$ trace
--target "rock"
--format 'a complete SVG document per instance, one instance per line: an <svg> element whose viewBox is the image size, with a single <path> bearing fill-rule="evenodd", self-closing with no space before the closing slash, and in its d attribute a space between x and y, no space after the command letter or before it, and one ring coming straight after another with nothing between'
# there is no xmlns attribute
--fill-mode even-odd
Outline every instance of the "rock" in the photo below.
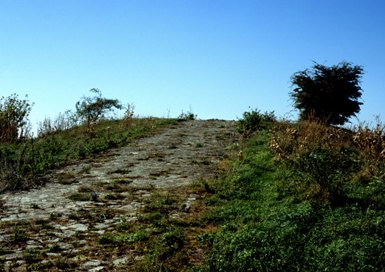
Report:
<svg viewBox="0 0 385 272"><path fill-rule="evenodd" d="M140 261L145 259L145 258L144 254L143 256L137 256L133 259L136 261Z"/></svg>
<svg viewBox="0 0 385 272"><path fill-rule="evenodd" d="M120 266L125 265L128 261L129 260L128 257L122 257L124 258L119 258L114 260L113 263L114 266Z"/></svg>
<svg viewBox="0 0 385 272"><path fill-rule="evenodd" d="M104 266L100 266L87 270L90 272L96 272L104 270Z"/></svg>
<svg viewBox="0 0 385 272"><path fill-rule="evenodd" d="M102 229L106 229L108 227L107 224L103 223L98 223L93 227L100 230Z"/></svg>
<svg viewBox="0 0 385 272"><path fill-rule="evenodd" d="M93 269L100 266L101 262L100 260L91 260L86 262L81 265L81 269L84 269L90 271L90 269ZM101 270L96 270L99 271Z"/></svg>
<svg viewBox="0 0 385 272"><path fill-rule="evenodd" d="M75 231L84 232L88 230L88 226L87 226L83 224L74 224L67 227L70 228L74 230Z"/></svg>
<svg viewBox="0 0 385 272"><path fill-rule="evenodd" d="M52 257L58 257L62 255L59 253L47 252L46 255Z"/></svg>
<svg viewBox="0 0 385 272"><path fill-rule="evenodd" d="M16 252L14 253L1 256L0 260L4 260L11 261L19 259L23 257L23 253L21 252Z"/></svg>
<svg viewBox="0 0 385 272"><path fill-rule="evenodd" d="M154 190L159 189L167 191L172 195L175 189L188 185L193 181L216 175L212 163L216 161L224 154L224 147L231 140L236 123L223 121L198 121L180 122L173 128L153 136L134 140L125 146L109 151L90 161L80 161L58 170L53 170L46 179L55 181L60 173L72 173L76 178L76 183L62 184L58 182L48 182L42 187L26 191L3 193L0 197L1 214L0 222L6 222L0 231L0 244L7 244L0 259L0 268L12 271L27 271L26 265L18 262L24 260L24 250L42 247L47 248L59 246L61 250L59 255L55 252L47 258L52 263L63 257L73 264L80 264L79 271L99 271L108 269L106 264L116 266L116 270L130 263L135 256L135 261L143 260L144 256L136 256L136 251L123 256L115 256L115 261L108 253L96 257L93 250L100 236L107 232L114 232L119 224L142 223L137 222L149 198L153 196ZM33 228L25 230L28 239L40 242L29 242L26 246L9 243L13 238L13 227L22 221L31 223ZM191 194L180 204L178 211L168 215L172 218L186 217L194 208L194 202L202 196ZM71 201L68 196L85 189L90 188L84 192L88 197L87 201ZM113 200L104 200L103 196L111 193L119 194L120 198ZM133 182L113 182L114 179L128 180ZM83 172L92 167L91 173ZM193 143L199 143L199 148ZM19 227L24 229L24 224Z"/></svg>
<svg viewBox="0 0 385 272"><path fill-rule="evenodd" d="M101 235L105 234L106 231L104 230L96 230L98 231L93 231L93 233L95 233L99 235Z"/></svg>

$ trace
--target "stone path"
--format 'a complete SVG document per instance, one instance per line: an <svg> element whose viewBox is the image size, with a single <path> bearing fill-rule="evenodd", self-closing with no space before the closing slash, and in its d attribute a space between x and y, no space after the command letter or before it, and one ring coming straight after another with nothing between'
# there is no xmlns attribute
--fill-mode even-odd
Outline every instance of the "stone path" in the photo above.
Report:
<svg viewBox="0 0 385 272"><path fill-rule="evenodd" d="M52 181L44 187L26 192L0 194L0 265L0 270L11 271L26 271L30 258L37 258L35 252L45 250L41 258L40 267L44 267L44 262L51 262L47 267L55 267L55 271L67 270L66 264L59 258L65 255L65 262L71 261L77 265L75 271L117 271L128 262L140 259L142 256L134 254L130 257L109 253L92 251L92 244L102 235L114 229L118 224L136 221L147 205L146 200L152 197L155 190L173 194L179 192L193 181L214 175L217 163L224 157L225 147L235 140L234 122L215 120L181 122L176 126L154 136L134 141L125 147L111 150L95 160L83 161L56 171L50 177ZM183 207L179 213L186 213L199 195L190 194L185 196ZM27 231L22 226L28 226ZM176 212L175 217L181 216Z"/></svg>

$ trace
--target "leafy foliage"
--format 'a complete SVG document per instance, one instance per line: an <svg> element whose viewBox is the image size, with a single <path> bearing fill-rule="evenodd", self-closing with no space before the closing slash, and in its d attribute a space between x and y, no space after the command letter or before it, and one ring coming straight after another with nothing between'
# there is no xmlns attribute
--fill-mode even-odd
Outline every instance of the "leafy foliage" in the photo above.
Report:
<svg viewBox="0 0 385 272"><path fill-rule="evenodd" d="M182 110L182 112L178 117L177 119L181 121L187 121L196 120L198 115L194 114L191 110L185 113Z"/></svg>
<svg viewBox="0 0 385 272"><path fill-rule="evenodd" d="M85 121L89 125L96 122L102 118L103 118L106 112L110 111L115 108L116 109L122 109L122 105L119 101L115 99L111 99L103 98L100 90L95 88L89 90L96 95L92 97L83 97L82 100L76 103L76 111L80 119Z"/></svg>
<svg viewBox="0 0 385 272"><path fill-rule="evenodd" d="M295 103L295 107L300 110L300 116L301 120L305 120L313 118L329 124L341 125L348 121L349 117L353 116L359 112L361 103L357 100L361 97L362 90L359 84L364 69L360 66L352 66L350 63L342 62L337 65L330 67L315 63L311 70L300 71L294 74L291 79L294 86L298 86L291 92L291 96Z"/></svg>
<svg viewBox="0 0 385 272"><path fill-rule="evenodd" d="M244 112L243 114L243 118L239 120L238 125L238 132L242 134L244 137L248 137L253 133L261 129L263 129L276 120L276 118L274 114L274 112L266 112L262 114L259 110L255 109L248 112Z"/></svg>
<svg viewBox="0 0 385 272"><path fill-rule="evenodd" d="M32 108L32 104L26 99L19 99L18 94L14 94L8 97L0 97L0 142L14 142L20 138L27 136L27 132L28 117Z"/></svg>
<svg viewBox="0 0 385 272"><path fill-rule="evenodd" d="M308 183L309 188L313 188L314 191L309 195L309 191L306 192L308 197L315 199L318 195L321 200L327 200L328 203L334 204L339 203L344 196L344 186L352 177L352 173L358 167L355 159L352 153L347 150L336 151L334 150L320 147L312 150L298 157L294 169L301 175L301 180Z"/></svg>

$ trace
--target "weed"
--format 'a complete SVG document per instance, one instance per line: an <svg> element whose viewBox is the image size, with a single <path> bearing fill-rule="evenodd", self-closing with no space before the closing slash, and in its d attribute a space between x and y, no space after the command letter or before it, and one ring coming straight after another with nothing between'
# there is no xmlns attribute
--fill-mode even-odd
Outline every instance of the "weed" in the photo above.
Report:
<svg viewBox="0 0 385 272"><path fill-rule="evenodd" d="M125 175L130 173L130 170L128 169L116 169L118 170L109 171L108 174L118 174Z"/></svg>
<svg viewBox="0 0 385 272"><path fill-rule="evenodd" d="M76 175L74 173L68 172L64 172L57 175L57 177L58 183L65 185L67 185L72 184L77 182Z"/></svg>
<svg viewBox="0 0 385 272"><path fill-rule="evenodd" d="M23 227L22 229L22 226L15 225L13 228L13 234L12 239L14 243L21 243L26 241L28 237L27 234L27 233Z"/></svg>
<svg viewBox="0 0 385 272"><path fill-rule="evenodd" d="M185 114L182 110L182 113L178 116L177 120L179 121L183 121L196 120L197 116L197 115L191 112L191 110L186 113Z"/></svg>
<svg viewBox="0 0 385 272"><path fill-rule="evenodd" d="M117 193L112 194L110 193L111 194L106 194L104 197L104 199L109 200L119 200L124 199L127 197L121 194Z"/></svg>
<svg viewBox="0 0 385 272"><path fill-rule="evenodd" d="M144 212L150 212L156 210L161 210L165 211L173 207L176 207L177 200L173 197L167 193L157 192L159 193L154 193L151 198L145 200L146 204L144 210Z"/></svg>
<svg viewBox="0 0 385 272"><path fill-rule="evenodd" d="M61 252L64 250L59 246L61 245L55 245L51 246L48 250L48 252L57 253L57 252Z"/></svg>
<svg viewBox="0 0 385 272"><path fill-rule="evenodd" d="M35 203L33 203L32 205L31 203L31 208L34 209L40 209L39 205Z"/></svg>
<svg viewBox="0 0 385 272"><path fill-rule="evenodd" d="M203 144L199 142L194 145L196 146L194 147L199 148L203 147Z"/></svg>
<svg viewBox="0 0 385 272"><path fill-rule="evenodd" d="M91 193L87 192L79 192L71 194L68 198L73 201L90 201L92 200L92 196Z"/></svg>
<svg viewBox="0 0 385 272"><path fill-rule="evenodd" d="M74 261L65 256L60 256L60 257L54 260L53 259L52 266L55 267L57 269L64 270L68 270L72 271L78 268L78 264Z"/></svg>
<svg viewBox="0 0 385 272"><path fill-rule="evenodd" d="M41 269L45 268L45 265L40 263L42 262L40 261L44 260L45 256L44 257L44 252L41 251L36 249L28 249L23 253L23 257L26 263L28 264L29 268L34 270L37 269Z"/></svg>
<svg viewBox="0 0 385 272"><path fill-rule="evenodd" d="M162 220L168 217L168 215L164 212L158 211L155 211L148 213L144 215L143 220L159 225L159 224L156 223Z"/></svg>
<svg viewBox="0 0 385 272"><path fill-rule="evenodd" d="M150 235L149 231L143 230L138 230L138 231L131 233L111 233L103 235L99 238L99 243L102 244L115 244L134 243L140 241L144 241L149 239Z"/></svg>
<svg viewBox="0 0 385 272"><path fill-rule="evenodd" d="M153 258L159 263L165 260L177 252L181 250L182 246L184 245L185 237L183 232L181 228L175 227L166 232L161 235L153 245L150 251Z"/></svg>
<svg viewBox="0 0 385 272"><path fill-rule="evenodd" d="M132 179L122 178L117 178L115 179L114 180L113 178L112 183L117 184L127 185L133 182L133 180Z"/></svg>

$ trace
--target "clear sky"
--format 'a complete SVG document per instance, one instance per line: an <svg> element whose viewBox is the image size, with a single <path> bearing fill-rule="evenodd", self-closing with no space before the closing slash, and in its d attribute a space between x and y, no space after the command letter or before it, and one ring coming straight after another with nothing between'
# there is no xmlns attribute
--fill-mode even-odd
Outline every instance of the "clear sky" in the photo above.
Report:
<svg viewBox="0 0 385 272"><path fill-rule="evenodd" d="M35 103L30 118L34 125L46 117L52 117L68 109L73 109L76 102L92 88L99 88L107 98L115 98L135 105L135 113L144 116L173 117L190 110L202 119L214 118L231 119L239 118L250 107L265 111L275 111L278 116L296 118L289 95L291 88L290 78L293 73L311 67L314 61L329 66L345 61L363 66L365 73L362 79L363 94L361 111L357 118L362 121L373 121L376 114L385 119L385 1L380 0L157 0L0 0L0 97L16 93L23 97L28 94L29 100Z"/></svg>

